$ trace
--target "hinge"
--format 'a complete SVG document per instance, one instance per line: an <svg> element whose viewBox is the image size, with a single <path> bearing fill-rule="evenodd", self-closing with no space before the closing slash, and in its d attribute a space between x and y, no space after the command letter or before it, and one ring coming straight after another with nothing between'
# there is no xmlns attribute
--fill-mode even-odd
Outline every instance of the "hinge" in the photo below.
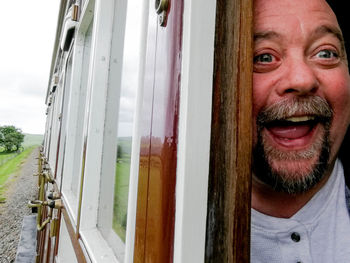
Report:
<svg viewBox="0 0 350 263"><path fill-rule="evenodd" d="M50 223L50 237L55 237L57 236L58 226L58 219L52 219Z"/></svg>

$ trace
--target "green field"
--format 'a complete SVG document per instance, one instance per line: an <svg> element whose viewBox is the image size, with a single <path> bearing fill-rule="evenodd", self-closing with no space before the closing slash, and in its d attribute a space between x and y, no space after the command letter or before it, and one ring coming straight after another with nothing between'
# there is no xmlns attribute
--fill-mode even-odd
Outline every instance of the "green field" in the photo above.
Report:
<svg viewBox="0 0 350 263"><path fill-rule="evenodd" d="M10 157L13 157L0 166L0 201L4 201L4 197L2 195L3 193L6 189L6 184L5 184L11 174L13 174L19 171L21 167L21 165L27 158L36 147L34 146L33 146L26 149L22 152ZM2 157L6 156L6 154L1 153L0 154L1 158Z"/></svg>
<svg viewBox="0 0 350 263"><path fill-rule="evenodd" d="M115 182L114 199L113 227L113 228L120 238L125 242L126 228L127 216L128 194L129 186L130 164L130 159L123 159L125 160L118 159L116 170Z"/></svg>
<svg viewBox="0 0 350 263"><path fill-rule="evenodd" d="M114 199L113 224L113 228L120 238L125 242L126 228L127 216L128 196L129 188L130 166L131 141L131 137L118 137L118 149L117 154L116 173L115 178Z"/></svg>
<svg viewBox="0 0 350 263"><path fill-rule="evenodd" d="M35 134L25 134L24 141L22 144L23 147L26 148L33 146L37 146L42 145L43 140L44 136L43 135Z"/></svg>
<svg viewBox="0 0 350 263"><path fill-rule="evenodd" d="M43 135L37 134L23 134L25 135L24 140L22 144L22 146L24 149L32 146L38 146L42 145L42 144L44 137ZM0 146L0 155L4 150L4 148ZM1 164L1 156L0 158L0 166Z"/></svg>
<svg viewBox="0 0 350 263"><path fill-rule="evenodd" d="M0 151L0 166L4 164L6 162L13 158L18 154L16 153L5 153Z"/></svg>

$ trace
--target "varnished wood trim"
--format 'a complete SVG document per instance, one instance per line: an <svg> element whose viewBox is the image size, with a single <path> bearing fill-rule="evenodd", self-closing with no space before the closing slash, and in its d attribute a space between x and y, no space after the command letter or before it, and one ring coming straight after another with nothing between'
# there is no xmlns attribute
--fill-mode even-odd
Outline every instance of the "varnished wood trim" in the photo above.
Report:
<svg viewBox="0 0 350 263"><path fill-rule="evenodd" d="M58 231L60 229L61 225L62 210L61 208L58 212L57 219L58 217L58 225L57 230L56 236L57 234L55 241L56 239L54 250L54 259L57 254L58 252L59 241L60 235L60 231Z"/></svg>
<svg viewBox="0 0 350 263"><path fill-rule="evenodd" d="M45 234L47 242L47 247L45 253L46 251L46 263L50 263L51 247L51 241L52 241L50 237L50 229L51 228L47 227L45 229Z"/></svg>
<svg viewBox="0 0 350 263"><path fill-rule="evenodd" d="M85 166L87 150L87 135L85 135L84 138L83 152L82 161L80 181L78 205L78 210L76 230L76 238L79 238L80 221L81 217L82 202L83 194L83 188L85 172ZM88 121L89 123L89 120Z"/></svg>
<svg viewBox="0 0 350 263"><path fill-rule="evenodd" d="M85 263L87 262L84 255L83 251L80 245L78 236L80 236L76 233L75 233L74 229L68 214L66 210L65 209L61 209L61 212L67 228L72 244L74 250L76 255L76 257L79 263Z"/></svg>
<svg viewBox="0 0 350 263"><path fill-rule="evenodd" d="M252 22L253 0L217 0L215 43L212 124L208 202L205 262L249 262L250 256L250 218L251 184L252 110Z"/></svg>
<svg viewBox="0 0 350 263"><path fill-rule="evenodd" d="M39 260L39 262L44 262L45 248L45 241L47 225L45 228L41 231L37 231L37 253ZM42 210L42 217L40 223L41 226L42 224L47 217L47 209L45 208L43 209Z"/></svg>

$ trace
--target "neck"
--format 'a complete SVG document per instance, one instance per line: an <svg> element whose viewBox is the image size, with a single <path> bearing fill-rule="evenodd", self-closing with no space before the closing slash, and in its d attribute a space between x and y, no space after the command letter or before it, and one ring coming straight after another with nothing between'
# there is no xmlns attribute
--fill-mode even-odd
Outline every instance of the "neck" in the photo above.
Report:
<svg viewBox="0 0 350 263"><path fill-rule="evenodd" d="M275 217L282 218L290 218L296 213L318 192L325 184L330 176L331 172L327 172L327 175L323 177L323 179L311 189L304 193L298 194L291 194L280 192L276 192L269 186L259 181L253 176L252 189L252 208L264 214Z"/></svg>

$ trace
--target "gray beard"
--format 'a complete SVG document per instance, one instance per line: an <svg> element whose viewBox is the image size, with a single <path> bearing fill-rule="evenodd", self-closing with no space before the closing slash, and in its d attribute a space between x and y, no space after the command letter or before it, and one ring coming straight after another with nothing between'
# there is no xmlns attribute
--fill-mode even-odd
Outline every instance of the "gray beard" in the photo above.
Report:
<svg viewBox="0 0 350 263"><path fill-rule="evenodd" d="M289 100L280 101L261 111L257 117L257 142L253 149L253 170L255 177L276 191L292 194L303 193L309 190L322 180L329 168L330 148L330 129L333 112L327 102L321 97L314 96L314 97L297 98ZM275 148L264 141L263 135L263 131L267 124L275 120L282 120L300 112L301 113L318 116L320 123L324 129L322 138L317 138L313 145L308 150L300 151L281 151ZM296 169L292 172L287 170L279 169L273 169L271 164L275 161L287 161L296 162L311 159L315 159L312 167L306 172L302 169Z"/></svg>
<svg viewBox="0 0 350 263"><path fill-rule="evenodd" d="M314 164L310 173L299 176L291 176L284 173L283 174L273 169L270 164L268 151L264 145L260 131L258 137L258 141L253 150L253 171L256 178L272 188L274 191L287 193L290 194L295 194L307 192L323 179L329 166L330 147L329 138L329 130L327 130L325 137L321 145L320 153L318 159Z"/></svg>

